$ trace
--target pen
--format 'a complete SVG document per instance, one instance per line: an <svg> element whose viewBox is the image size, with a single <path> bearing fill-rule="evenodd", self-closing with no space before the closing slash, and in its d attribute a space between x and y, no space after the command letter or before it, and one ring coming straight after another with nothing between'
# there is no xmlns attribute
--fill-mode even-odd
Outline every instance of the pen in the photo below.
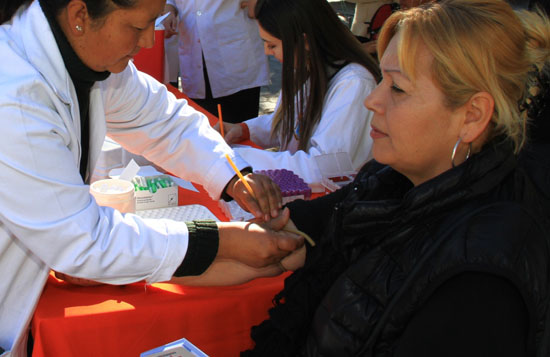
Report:
<svg viewBox="0 0 550 357"><path fill-rule="evenodd" d="M256 198L253 191L251 187L245 179L241 172L240 171L236 166L231 159L227 153L225 156L227 160L233 169L245 186L251 196L255 199L257 199Z"/></svg>
<svg viewBox="0 0 550 357"><path fill-rule="evenodd" d="M222 116L221 108L221 104L218 104L217 106L218 110L219 122L220 128L220 132L223 139L224 137L224 130Z"/></svg>

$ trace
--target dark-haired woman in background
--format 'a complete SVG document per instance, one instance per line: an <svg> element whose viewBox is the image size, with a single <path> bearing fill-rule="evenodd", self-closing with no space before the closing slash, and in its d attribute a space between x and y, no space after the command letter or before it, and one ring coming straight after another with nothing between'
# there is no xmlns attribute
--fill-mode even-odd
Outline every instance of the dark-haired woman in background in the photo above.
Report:
<svg viewBox="0 0 550 357"><path fill-rule="evenodd" d="M254 188L258 201L251 197L224 158L226 154L233 156L240 170L248 164L233 153L216 131L211 128L205 116L191 108L186 101L178 100L151 77L136 70L130 60L141 48L153 46L155 20L164 8L164 0L62 0L16 1L1 1L0 52L0 119L3 135L0 145L0 176L3 183L0 190L0 347L15 356L24 356L29 322L51 269L69 276L113 284L124 284L144 280L150 283L169 280L174 276L198 275L222 258L230 258L258 267L268 267L302 242L292 236L274 232L269 237L241 238L234 236L235 228L246 223L180 222L165 220L144 220L133 214L123 214L110 208L98 206L89 193L88 179L99 153L106 134L132 152L142 154L153 162L179 176L202 184L214 199L228 193L260 217L279 214L280 194L276 185L264 177L250 174L245 178ZM260 225L251 225L253 231L266 232Z"/></svg>
<svg viewBox="0 0 550 357"><path fill-rule="evenodd" d="M263 148L278 147L277 152L248 148L235 148L237 152L257 169L270 169L285 168L293 171L309 183L320 182L321 178L315 159L317 155L343 152L348 154L354 169L359 169L369 158L372 141L368 135L369 122L371 113L360 104L374 87L379 77L379 71L375 60L361 48L360 44L346 26L341 22L328 2L324 0L261 0L255 4L255 13L259 26L260 35L265 43L265 52L282 62L282 90L274 113L249 120L240 125L227 125L225 138L228 143L234 143L249 135L250 139Z"/></svg>

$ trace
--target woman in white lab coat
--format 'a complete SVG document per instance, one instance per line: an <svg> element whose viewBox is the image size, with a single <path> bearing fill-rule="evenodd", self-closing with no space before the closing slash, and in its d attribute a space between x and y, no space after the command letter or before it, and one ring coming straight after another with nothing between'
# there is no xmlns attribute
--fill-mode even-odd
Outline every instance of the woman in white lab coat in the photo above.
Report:
<svg viewBox="0 0 550 357"><path fill-rule="evenodd" d="M0 1L0 119L3 135L0 145L0 275L0 351L13 356L25 356L29 322L51 269L75 277L113 284L124 284L144 280L149 283L168 280L175 276L197 275L216 268L220 261L236 260L271 274L275 263L303 242L295 237L272 231L269 239L257 237L251 239L238 237L235 230L246 223L180 222L165 220L145 220L133 214L123 214L111 208L98 206L89 192L87 180L97 158L106 134L132 152L142 154L152 162L181 177L202 184L212 197L232 196L261 217L278 214L280 198L273 183L257 175L246 175L258 200L252 199L223 156L231 155L240 170L249 165L236 155L209 125L205 116L191 108L186 101L178 100L150 76L140 73L129 61L141 48L153 46L155 20L163 10L165 0L66 0ZM266 229L253 223L246 228L261 233Z"/></svg>
<svg viewBox="0 0 550 357"><path fill-rule="evenodd" d="M265 46L265 52L282 62L282 90L274 113L249 120L241 125L226 125L225 138L228 143L235 143L247 137L263 148L278 147L276 152L247 148L234 148L237 152L257 169L290 169L310 184L320 182L322 177L316 162L316 156L342 152L348 155L355 171L369 158L372 141L368 134L370 114L361 104L375 86L380 73L375 60L365 52L349 30L339 19L329 4L322 0L264 0L255 5L255 15L259 24L259 31Z"/></svg>
<svg viewBox="0 0 550 357"><path fill-rule="evenodd" d="M182 91L198 104L213 114L217 115L217 104L221 104L224 119L229 122L237 123L257 116L259 109L260 87L269 83L269 71L267 57L263 52L263 45L258 33L256 22L247 17L247 12L241 8L240 0L167 0L166 9L172 12L164 23L168 34L172 34L177 29L179 61Z"/></svg>

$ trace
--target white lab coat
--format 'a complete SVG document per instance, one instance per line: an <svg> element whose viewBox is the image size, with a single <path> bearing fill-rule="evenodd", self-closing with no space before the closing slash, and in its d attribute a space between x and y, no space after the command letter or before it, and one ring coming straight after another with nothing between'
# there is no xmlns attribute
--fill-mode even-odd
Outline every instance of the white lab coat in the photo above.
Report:
<svg viewBox="0 0 550 357"><path fill-rule="evenodd" d="M257 170L278 169L284 168L292 171L309 184L321 183L322 177L315 159L317 155L341 152L348 153L354 170L358 170L370 157L372 142L369 132L372 113L365 108L363 104L365 99L376 85L375 79L369 71L359 64L351 63L344 67L330 80L328 90L323 103L323 108L320 121L314 129L305 151L298 150L298 141L293 137L286 151L273 152L247 147L237 147L233 149ZM268 114L245 121L249 128L251 140L263 148L278 147L282 146L280 136L271 137L271 129L273 114ZM279 99L275 112L280 104Z"/></svg>
<svg viewBox="0 0 550 357"><path fill-rule="evenodd" d="M214 98L230 95L242 90L267 85L269 81L269 71L267 57L264 52L263 42L259 36L257 21L248 18L246 9L240 9L240 0L168 0L167 4L175 6L178 10L178 27L180 71L183 92L191 98L205 99L205 89L202 57L203 53Z"/></svg>
<svg viewBox="0 0 550 357"><path fill-rule="evenodd" d="M12 356L25 356L27 329L50 270L113 284L124 284L144 280L150 283L168 280L185 257L188 246L188 232L185 224L166 220L145 221L132 214L125 215L96 204L79 174L80 149L80 120L76 94L46 19L37 1L27 9L20 9L11 22L0 26L0 51L2 58L0 69L0 119L3 135L0 145L0 291L0 347L11 351ZM138 71L131 63L126 70L94 85L91 91L90 116L90 163L96 163L106 133L131 151L140 153L160 166L186 179L202 183L212 197L217 198L234 173L224 159L224 154L233 152L209 125L205 116L191 108L185 101L179 101L151 77ZM248 165L237 156L236 163L241 169Z"/></svg>

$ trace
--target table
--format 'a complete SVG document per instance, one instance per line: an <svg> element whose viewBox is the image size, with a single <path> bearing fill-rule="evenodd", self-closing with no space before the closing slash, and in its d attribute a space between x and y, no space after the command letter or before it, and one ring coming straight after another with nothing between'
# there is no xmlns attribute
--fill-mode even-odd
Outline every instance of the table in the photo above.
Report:
<svg viewBox="0 0 550 357"><path fill-rule="evenodd" d="M282 289L284 279L289 273L277 277L260 279L242 285L229 287L187 287L164 283L147 286L143 283L136 283L124 286L111 286L81 287L69 284L50 276L38 304L31 324L34 341L33 357L47 356L138 356L142 352L184 337L211 356L238 356L239 352L252 346L250 328L267 318L267 311L272 305L272 297ZM227 220L216 202L212 201L201 186L197 185L199 193L181 189L179 193L179 205L198 203L206 206L221 220ZM170 85L170 90L180 98L186 97ZM211 123L218 121L213 115L206 113Z"/></svg>

